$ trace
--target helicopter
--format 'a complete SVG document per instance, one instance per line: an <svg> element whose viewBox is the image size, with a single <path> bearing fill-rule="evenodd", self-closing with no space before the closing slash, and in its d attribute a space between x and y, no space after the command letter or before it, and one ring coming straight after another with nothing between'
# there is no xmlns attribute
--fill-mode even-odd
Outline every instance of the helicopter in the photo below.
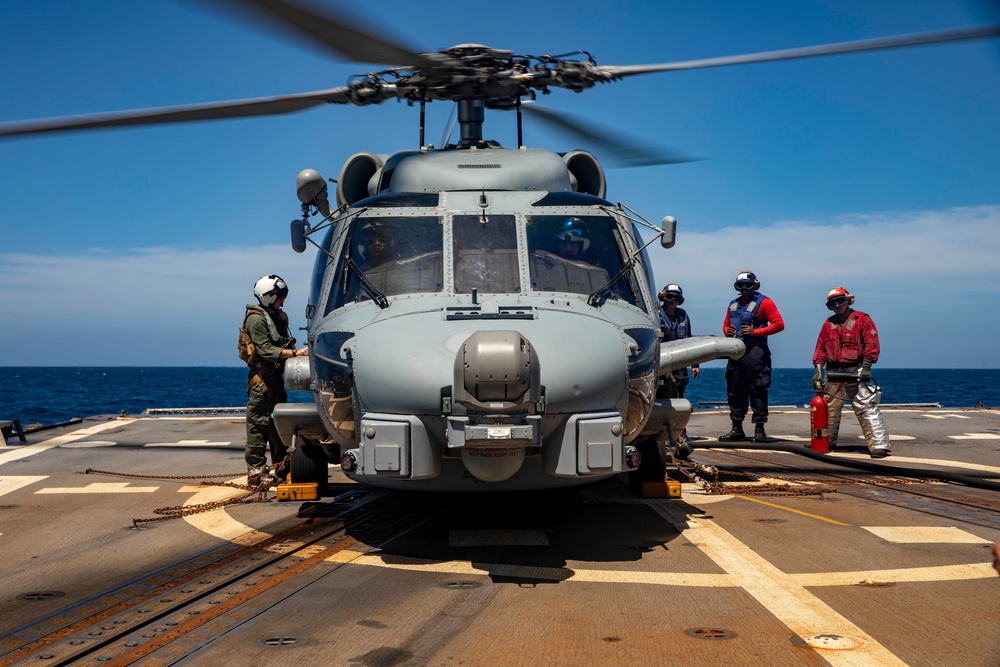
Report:
<svg viewBox="0 0 1000 667"><path fill-rule="evenodd" d="M587 130L567 118L550 115L530 102L555 89L581 92L631 76L998 36L1000 28L991 26L685 62L623 66L598 65L588 54L530 56L470 43L422 54L307 6L285 0L248 0L232 6L251 6L351 60L388 67L356 76L344 86L297 95L1 125L2 136L279 114L327 104L366 106L397 99L420 108L418 147L390 154L359 152L343 162L332 193L320 171L306 168L297 177L298 216L291 224L291 246L297 252L317 248L306 312L309 355L286 363L287 386L312 392L314 402L277 405L274 420L291 453L292 479L326 485L327 464L339 462L348 477L374 486L441 491L517 491L585 484L625 472L662 476L664 457L692 411L688 401L655 397L659 378L676 368L743 353L740 340L706 336L667 343L661 339L648 247L657 240L664 249L675 244L676 220L667 215L658 226L609 198L603 166L584 149L558 153L523 145L522 118L555 123L583 135ZM460 138L437 149L424 137L424 108L435 101L455 104ZM516 148L505 148L482 134L486 113L512 111L517 127Z"/></svg>

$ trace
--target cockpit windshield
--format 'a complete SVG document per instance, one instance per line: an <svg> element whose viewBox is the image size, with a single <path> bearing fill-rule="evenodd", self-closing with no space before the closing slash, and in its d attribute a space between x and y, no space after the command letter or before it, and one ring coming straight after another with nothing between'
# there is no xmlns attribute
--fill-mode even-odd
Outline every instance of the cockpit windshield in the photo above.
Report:
<svg viewBox="0 0 1000 667"><path fill-rule="evenodd" d="M512 213L488 214L453 214L449 219L433 215L359 215L349 222L347 232L334 245L339 248L334 277L323 313L327 313L351 303L371 300L386 308L389 297L406 294L450 292L456 294L521 294L527 291L522 276L530 276L530 291L584 294L597 301L607 298L624 301L641 307L642 300L633 272L623 270L627 256L624 235L610 215L528 215L523 218ZM333 264L317 261L315 281ZM450 247L444 247L445 232L450 231ZM519 243L527 243L527 255ZM523 219L523 233L518 229Z"/></svg>
<svg viewBox="0 0 1000 667"><path fill-rule="evenodd" d="M454 289L456 293L471 293L473 289L485 294L519 293L521 288L518 268L517 239L514 215L454 215L453 220L454 252Z"/></svg>
<svg viewBox="0 0 1000 667"><path fill-rule="evenodd" d="M336 287L331 294L327 312L349 302L410 293L439 292L443 288L442 253L443 238L441 220L437 217L408 217L386 216L357 218L352 225L342 259Z"/></svg>
<svg viewBox="0 0 1000 667"><path fill-rule="evenodd" d="M527 235L530 276L533 290L592 294L602 289L622 270L623 262L616 236L616 226L612 218L605 216L536 215L527 217ZM609 296L637 305L639 300L631 277L627 276L613 285Z"/></svg>

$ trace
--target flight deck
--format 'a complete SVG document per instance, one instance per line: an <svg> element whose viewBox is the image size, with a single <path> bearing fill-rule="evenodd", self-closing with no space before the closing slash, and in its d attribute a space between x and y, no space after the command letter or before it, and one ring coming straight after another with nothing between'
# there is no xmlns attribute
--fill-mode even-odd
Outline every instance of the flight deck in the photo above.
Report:
<svg viewBox="0 0 1000 667"><path fill-rule="evenodd" d="M844 418L839 449L822 462L787 451L710 448L730 425L725 410L696 410L687 429L696 451L668 475L682 483L682 498L643 498L620 477L568 490L474 495L386 490L358 485L330 466L330 495L315 501L283 502L244 490L242 415L197 413L132 417L103 416L9 440L0 451L0 543L4 575L0 580L0 664L186 665L311 664L352 665L1000 665L1000 577L991 565L990 548L1000 537L1000 431L1000 411L912 406L882 410L892 438L892 457L871 461L856 423ZM790 407L773 409L767 432L776 445L809 447L809 412ZM981 481L970 485L940 480L941 471ZM875 471L835 465L836 460L874 464Z"/></svg>

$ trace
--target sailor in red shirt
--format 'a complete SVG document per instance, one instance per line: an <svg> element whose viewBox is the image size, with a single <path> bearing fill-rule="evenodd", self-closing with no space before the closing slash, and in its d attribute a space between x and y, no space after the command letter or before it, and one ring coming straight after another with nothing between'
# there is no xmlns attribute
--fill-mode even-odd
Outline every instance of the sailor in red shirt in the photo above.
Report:
<svg viewBox="0 0 1000 667"><path fill-rule="evenodd" d="M724 336L741 338L746 346L746 353L739 359L730 359L726 369L727 395L732 425L731 431L719 437L720 441L748 441L742 423L749 407L753 412L752 421L755 425L754 442L768 442L764 427L768 417L768 389L771 383L771 357L767 341L768 336L784 330L784 322L773 301L757 291L761 284L753 272L747 270L738 274L734 287L741 295L729 304L723 326Z"/></svg>
<svg viewBox="0 0 1000 667"><path fill-rule="evenodd" d="M813 356L814 371L813 387L823 392L829 410L829 442L832 450L836 445L845 396L850 402L860 424L872 458L887 457L890 452L890 440L879 409L881 390L871 377L871 366L879 359L880 347L876 326L867 314L850 308L856 298L839 285L828 292L826 306L835 313L824 322L819 334ZM822 369L825 364L827 371L826 383L822 383Z"/></svg>

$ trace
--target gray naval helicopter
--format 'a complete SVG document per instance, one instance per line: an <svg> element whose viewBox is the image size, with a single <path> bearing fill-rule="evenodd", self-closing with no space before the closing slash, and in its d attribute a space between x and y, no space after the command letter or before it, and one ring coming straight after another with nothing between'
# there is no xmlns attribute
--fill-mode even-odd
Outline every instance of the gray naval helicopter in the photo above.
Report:
<svg viewBox="0 0 1000 667"><path fill-rule="evenodd" d="M577 92L633 75L824 55L1000 35L1000 26L990 26L693 61L631 66L598 65L588 54L561 57L520 55L474 43L432 53L418 53L312 8L286 0L244 0L220 4L241 11L250 7L352 61L387 65L388 69L357 76L345 86L297 95L1 125L0 136L277 114L325 104L369 105L399 99L420 107L420 146L392 154L359 153L349 157L340 170L332 200L325 177L308 168L296 178L301 217L291 223L291 247L300 254L311 244L317 248L306 315L310 356L289 359L285 369L288 388L311 391L315 402L278 404L273 415L281 436L291 448L291 479L326 486L328 463L338 461L349 478L374 486L441 491L519 491L579 485L628 471L637 479L663 477L665 458L692 411L688 400L655 397L660 377L676 369L722 357L738 358L745 351L741 340L707 336L674 341L661 340L658 304L646 248L657 240L667 249L674 245L676 221L668 215L658 227L608 196L604 170L594 155L581 149L563 153L524 147L520 136L524 113L601 142L600 133L522 102L558 87ZM435 101L454 102L461 134L458 142L435 149L424 142L424 105ZM486 110L514 111L518 146L508 149L482 136ZM685 158L637 152L634 163L665 163ZM641 228L654 238L644 243Z"/></svg>

